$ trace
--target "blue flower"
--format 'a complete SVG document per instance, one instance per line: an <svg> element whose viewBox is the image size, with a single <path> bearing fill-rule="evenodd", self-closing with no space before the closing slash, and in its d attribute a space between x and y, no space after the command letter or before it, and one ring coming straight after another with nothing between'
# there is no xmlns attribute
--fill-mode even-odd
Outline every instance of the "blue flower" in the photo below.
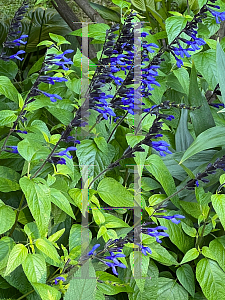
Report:
<svg viewBox="0 0 225 300"><path fill-rule="evenodd" d="M171 220L173 223L178 224L182 221L179 220L176 220L176 218L183 218L181 219L185 218L185 216L177 214L176 214L172 216L159 216L165 219Z"/></svg>
<svg viewBox="0 0 225 300"><path fill-rule="evenodd" d="M166 120L172 121L170 120L174 119L176 118L172 115L168 115L168 117L166 117Z"/></svg>
<svg viewBox="0 0 225 300"><path fill-rule="evenodd" d="M92 249L91 248L91 252L90 250L87 255L91 256L92 255L93 255L95 250L99 247L100 247L100 244L95 244L97 245L94 245Z"/></svg>
<svg viewBox="0 0 225 300"><path fill-rule="evenodd" d="M40 76L39 79L40 82L47 83L54 85L56 81L57 82L65 82L69 80L63 77L56 77L44 76Z"/></svg>
<svg viewBox="0 0 225 300"><path fill-rule="evenodd" d="M140 244L135 244L138 245L142 252L146 257L148 251L149 254L152 254L152 252L150 248L146 246L144 246Z"/></svg>
<svg viewBox="0 0 225 300"><path fill-rule="evenodd" d="M220 108L220 106L223 107L225 107L225 104L221 103L211 103L208 105L218 108Z"/></svg>
<svg viewBox="0 0 225 300"><path fill-rule="evenodd" d="M13 131L15 132L25 134L29 133L27 131L15 130Z"/></svg>
<svg viewBox="0 0 225 300"><path fill-rule="evenodd" d="M164 153L172 154L172 152L168 150L168 148L170 145L164 141L151 141L151 147L155 149L157 152L158 150L161 156L166 156L166 154Z"/></svg>
<svg viewBox="0 0 225 300"><path fill-rule="evenodd" d="M4 151L12 153L17 153L18 154L19 153L17 147L18 146L7 146L5 147L9 149L10 150L4 149Z"/></svg>
<svg viewBox="0 0 225 300"><path fill-rule="evenodd" d="M216 18L216 23L219 24L220 24L221 21L225 21L225 12L218 12L213 10L209 8L208 7L208 11Z"/></svg>
<svg viewBox="0 0 225 300"><path fill-rule="evenodd" d="M163 226L157 226L159 227L151 228L143 228L141 229L142 233L146 234L152 237L155 237L157 242L159 243L163 242L159 239L159 236L163 236L168 237L169 235L168 233L164 232L160 232L157 230L167 230L167 228Z"/></svg>
<svg viewBox="0 0 225 300"><path fill-rule="evenodd" d="M120 263L117 259L117 257L126 257L126 255L120 253L116 254L112 252L110 252L110 256L103 257L106 259L109 259L113 261L115 264L119 264Z"/></svg>
<svg viewBox="0 0 225 300"><path fill-rule="evenodd" d="M59 276L55 278L54 281L55 285L57 285L59 280L63 281L64 283L65 279L65 278L61 276Z"/></svg>
<svg viewBox="0 0 225 300"><path fill-rule="evenodd" d="M69 147L65 150L62 151L58 153L55 153L52 155L57 156L64 156L64 155L70 159L72 159L72 155L67 154L68 151L76 151L77 149L78 148L72 146L70 147Z"/></svg>
<svg viewBox="0 0 225 300"><path fill-rule="evenodd" d="M23 50L19 50L16 54L9 56L9 59L15 59L15 58L21 61L25 58L18 57L20 56L17 55L22 54L26 52Z"/></svg>
<svg viewBox="0 0 225 300"><path fill-rule="evenodd" d="M50 98L51 102L55 102L58 100L56 99L62 100L62 96L61 98L60 96L56 94L52 94L42 91L39 90L41 93Z"/></svg>

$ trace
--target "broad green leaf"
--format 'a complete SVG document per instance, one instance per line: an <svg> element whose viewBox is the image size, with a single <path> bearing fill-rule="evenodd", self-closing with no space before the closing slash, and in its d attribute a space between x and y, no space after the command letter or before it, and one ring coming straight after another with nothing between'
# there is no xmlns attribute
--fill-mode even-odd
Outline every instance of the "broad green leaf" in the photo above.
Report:
<svg viewBox="0 0 225 300"><path fill-rule="evenodd" d="M2 234L9 230L13 225L15 223L16 215L15 211L10 207L6 205L2 205L1 207L0 205L0 218L1 222L0 229L0 234Z"/></svg>
<svg viewBox="0 0 225 300"><path fill-rule="evenodd" d="M57 42L57 46L64 44L72 44L64 38L64 37L53 33L49 33L50 38L54 41Z"/></svg>
<svg viewBox="0 0 225 300"><path fill-rule="evenodd" d="M18 143L18 151L21 156L27 161L30 162L35 153L42 148L42 145L39 143L38 142L36 143L32 141L32 142L27 139L25 139Z"/></svg>
<svg viewBox="0 0 225 300"><path fill-rule="evenodd" d="M66 300L70 300L74 298L74 295L76 295L76 300L93 300L93 295L96 288L96 279L95 270L90 261L90 260L84 264L75 274L73 278L70 282L70 285L63 299Z"/></svg>
<svg viewBox="0 0 225 300"><path fill-rule="evenodd" d="M70 204L68 200L59 190L52 188L50 188L51 198L51 202L52 202L61 209L65 212L70 216L75 219L75 217Z"/></svg>
<svg viewBox="0 0 225 300"><path fill-rule="evenodd" d="M188 110L182 109L181 112L181 116L177 128L175 136L176 150L178 152L187 150L193 141L193 138L190 133L188 129Z"/></svg>
<svg viewBox="0 0 225 300"><path fill-rule="evenodd" d="M0 76L0 94L4 95L7 98L17 103L18 103L18 94L19 94L17 90L11 82L9 78L5 76Z"/></svg>
<svg viewBox="0 0 225 300"><path fill-rule="evenodd" d="M198 281L207 300L223 299L224 297L225 283L225 274L215 261L205 258L199 261L196 268L196 277Z"/></svg>
<svg viewBox="0 0 225 300"><path fill-rule="evenodd" d="M87 35L86 37L94 38L95 39L104 41L105 40L105 36L106 30L110 28L109 25L101 23L96 23L98 24L89 24L88 26L88 30L84 30L84 31ZM82 34L82 29L79 29L70 33L71 35L80 36L84 36L84 37L86 36Z"/></svg>
<svg viewBox="0 0 225 300"><path fill-rule="evenodd" d="M61 298L61 294L57 289L46 284L40 283L32 283L32 285L37 293L39 294L42 300L60 300Z"/></svg>
<svg viewBox="0 0 225 300"><path fill-rule="evenodd" d="M152 258L157 261L158 261L164 265L169 266L174 265L178 265L178 263L172 255L163 247L159 244L160 243L155 242L149 245L148 245L152 251L152 254L149 256Z"/></svg>
<svg viewBox="0 0 225 300"><path fill-rule="evenodd" d="M5 61L1 59L0 62L0 76L4 75L5 76L7 77L11 80L15 78L18 71L18 67L16 63L15 62L11 60Z"/></svg>
<svg viewBox="0 0 225 300"><path fill-rule="evenodd" d="M183 253L185 253L194 246L194 238L191 237L185 234L181 228L181 224L175 224L169 220L164 219L160 219L160 224L168 228L167 233L169 234L169 238L173 244L174 243ZM171 215L175 214L175 211L172 211L168 214Z"/></svg>
<svg viewBox="0 0 225 300"><path fill-rule="evenodd" d="M136 152L135 155L134 160L136 164L139 176L141 177L142 176L142 172L144 167L146 158L148 154L148 151L147 151L149 147L145 145L140 146L146 151L142 152ZM139 142L144 139L144 136L139 136L132 134L127 134L126 136L127 142L129 146L133 147Z"/></svg>
<svg viewBox="0 0 225 300"><path fill-rule="evenodd" d="M225 199L225 195L223 194L215 194L214 196L213 194L211 198L213 207L214 208L222 224L223 228L225 228Z"/></svg>
<svg viewBox="0 0 225 300"><path fill-rule="evenodd" d="M139 252L134 251L136 252L131 252L130 257L130 264L133 276L135 280L137 285L139 288L141 292L143 292L145 284L145 280L147 276L148 267L149 263L149 256L145 256L142 252L138 251Z"/></svg>
<svg viewBox="0 0 225 300"><path fill-rule="evenodd" d="M80 253L82 243L83 248L87 248L91 239L91 233L89 229L82 226L83 225L78 224L74 224L71 228L69 238L69 250L70 252L73 248L78 247L75 249L78 249ZM89 238L89 240L84 237L88 236Z"/></svg>
<svg viewBox="0 0 225 300"><path fill-rule="evenodd" d="M66 82L66 86L72 91L77 94L81 94L81 79L79 78L72 78L72 79Z"/></svg>
<svg viewBox="0 0 225 300"><path fill-rule="evenodd" d="M157 181L159 181L168 196L169 196L176 192L176 189L174 181L170 173L161 158L157 155L152 155L146 160L145 165L146 169L154 176ZM179 199L177 195L173 196L171 199L172 203L178 207L179 207Z"/></svg>
<svg viewBox="0 0 225 300"><path fill-rule="evenodd" d="M163 277L159 277L158 282L159 285L158 296L157 300L188 300L188 294L186 290L175 281L175 280Z"/></svg>
<svg viewBox="0 0 225 300"><path fill-rule="evenodd" d="M24 227L24 231L27 235L27 236L33 240L36 239L40 238L40 234L38 230L37 225L35 222L29 222L31 223L27 223Z"/></svg>
<svg viewBox="0 0 225 300"><path fill-rule="evenodd" d="M101 16L103 18L107 20L113 21L119 23L120 21L120 15L116 12L113 10L102 5L96 3L90 2L91 7L97 11Z"/></svg>
<svg viewBox="0 0 225 300"><path fill-rule="evenodd" d="M91 209L93 216L94 219L96 224L99 226L105 223L105 217L101 211L101 209L100 209L94 205L91 205Z"/></svg>
<svg viewBox="0 0 225 300"><path fill-rule="evenodd" d="M109 295L113 295L117 294L121 292L131 292L132 290L132 288L130 286L114 275L110 274L106 272L101 271L97 271L96 274L97 278L98 276L97 288L102 292L105 294Z"/></svg>
<svg viewBox="0 0 225 300"><path fill-rule="evenodd" d="M24 177L20 179L20 185L25 195L30 211L36 222L41 236L45 236L48 231L48 228L50 219L51 205L50 188L46 185L42 183L35 181L35 179L30 180L26 177Z"/></svg>
<svg viewBox="0 0 225 300"><path fill-rule="evenodd" d="M211 49L208 50L203 52L201 52L197 53L192 56L192 58L196 67L196 68L200 73L206 80L211 88L213 90L218 82L217 76L216 57L216 51Z"/></svg>
<svg viewBox="0 0 225 300"><path fill-rule="evenodd" d="M168 38L168 42L171 43L177 36L180 31L185 27L187 23L187 19L182 16L174 16L167 18L165 24L166 22L166 30Z"/></svg>
<svg viewBox="0 0 225 300"><path fill-rule="evenodd" d="M30 69L28 73L28 77L29 76L34 73L39 71L41 68L45 58L45 56L43 56L36 62L35 63Z"/></svg>
<svg viewBox="0 0 225 300"><path fill-rule="evenodd" d="M220 236L222 237L217 238L210 242L209 246L209 250L213 255L221 268L225 271L225 236Z"/></svg>
<svg viewBox="0 0 225 300"><path fill-rule="evenodd" d="M212 114L206 99L207 98L203 97L199 89L197 79L197 74L194 63L192 63L192 66L190 80L189 94L188 98L190 105L195 106L202 106L198 109L194 110L190 112L191 121L192 121L194 131L196 135L197 136L209 128L214 127L215 125L214 118L213 120Z"/></svg>
<svg viewBox="0 0 225 300"><path fill-rule="evenodd" d="M217 72L219 87L220 85L220 90L222 95L223 103L225 103L225 79L222 71L225 67L225 54L219 42L217 40L216 57Z"/></svg>
<svg viewBox="0 0 225 300"><path fill-rule="evenodd" d="M176 274L179 281L186 290L194 297L195 291L195 285L194 274L192 269L190 265L186 264L184 264L176 270Z"/></svg>
<svg viewBox="0 0 225 300"><path fill-rule="evenodd" d="M146 5L144 0L131 0L132 5L140 10L144 12L146 11Z"/></svg>
<svg viewBox="0 0 225 300"><path fill-rule="evenodd" d="M106 228L114 228L129 227L129 225L125 222L119 218L116 217L110 214L106 213L103 212L103 214L105 218L105 224Z"/></svg>
<svg viewBox="0 0 225 300"><path fill-rule="evenodd" d="M141 186L144 191L149 191L157 189L161 187L159 183L155 180L149 177L142 177L141 180Z"/></svg>
<svg viewBox="0 0 225 300"><path fill-rule="evenodd" d="M56 262L60 263L60 259L59 255L57 251L51 242L45 238L40 238L35 241L35 245L39 250L52 259Z"/></svg>
<svg viewBox="0 0 225 300"><path fill-rule="evenodd" d="M48 239L50 242L55 242L62 236L65 231L65 228L62 228L62 229L58 231L51 235Z"/></svg>
<svg viewBox="0 0 225 300"><path fill-rule="evenodd" d="M28 251L26 247L22 244L18 244L14 246L14 247L10 253L8 261L6 270L4 276L6 276L10 274L13 271L21 264L23 263L23 262L26 258L28 254Z"/></svg>
<svg viewBox="0 0 225 300"><path fill-rule="evenodd" d="M4 166L0 166L0 191L5 193L18 190L20 189L20 187L18 183L21 175L12 169Z"/></svg>
<svg viewBox="0 0 225 300"><path fill-rule="evenodd" d="M125 187L113 178L107 177L100 181L100 182L97 189L99 195L104 202L113 207L123 207L123 206L127 207L131 207L135 206L135 204L133 196Z"/></svg>
<svg viewBox="0 0 225 300"><path fill-rule="evenodd" d="M199 217L202 213L201 207L199 203L191 202L181 201L181 203L180 203L182 208L189 214L193 217L197 219L199 218Z"/></svg>
<svg viewBox="0 0 225 300"><path fill-rule="evenodd" d="M194 227L191 227L184 223L184 222L180 223L182 224L182 228L184 232L188 235L192 237L196 237L197 231Z"/></svg>
<svg viewBox="0 0 225 300"><path fill-rule="evenodd" d="M185 68L181 67L182 68L179 68L175 70L173 70L174 75L176 76L184 91L187 96L189 92L189 74L187 70Z"/></svg>
<svg viewBox="0 0 225 300"><path fill-rule="evenodd" d="M0 270L1 270L7 266L7 262L8 262L9 255L15 244L15 243L12 238L8 237L2 237L0 240Z"/></svg>
<svg viewBox="0 0 225 300"><path fill-rule="evenodd" d="M127 8L125 7L130 8L131 4L131 3L128 2L123 0L112 0L112 2L121 8Z"/></svg>
<svg viewBox="0 0 225 300"><path fill-rule="evenodd" d="M23 269L29 281L33 283L45 283L46 281L47 275L47 271L46 264L45 260L43 256L39 254L28 254L26 258L22 264Z"/></svg>
<svg viewBox="0 0 225 300"><path fill-rule="evenodd" d="M182 163L195 154L207 149L224 146L225 142L224 141L225 127L221 126L216 126L218 127L213 127L208 129L200 134L199 135L187 150L184 154L180 162L181 163Z"/></svg>
<svg viewBox="0 0 225 300"><path fill-rule="evenodd" d="M85 140L81 141L81 143L76 146L77 148L76 154L78 158L79 163L82 167L83 172L88 172L88 176L96 176L108 166L111 162L113 158L115 153L114 148L112 145L106 143L105 139L102 137L98 137L93 140Z"/></svg>
<svg viewBox="0 0 225 300"><path fill-rule="evenodd" d="M1 110L0 113L0 126L4 126L8 124L10 126L12 122L14 122L17 118L17 117L14 112L15 111L5 110ZM1 90L1 86L0 88Z"/></svg>
<svg viewBox="0 0 225 300"><path fill-rule="evenodd" d="M180 264L183 264L187 262L191 261L195 259L199 256L199 253L197 249L195 248L193 248L191 249L185 253L185 254Z"/></svg>

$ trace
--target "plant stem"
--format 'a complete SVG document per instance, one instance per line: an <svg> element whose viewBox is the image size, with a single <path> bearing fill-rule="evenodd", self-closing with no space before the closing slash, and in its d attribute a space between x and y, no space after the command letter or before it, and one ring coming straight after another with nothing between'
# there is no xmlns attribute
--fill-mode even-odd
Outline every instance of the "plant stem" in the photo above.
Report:
<svg viewBox="0 0 225 300"><path fill-rule="evenodd" d="M128 112L126 112L126 113L123 117L116 125L112 131L107 141L108 144L110 140L116 130L120 124L121 124L128 114Z"/></svg>
<svg viewBox="0 0 225 300"><path fill-rule="evenodd" d="M34 292L34 289L30 291L19 298L16 300L20 300L23 299L30 294Z"/></svg>

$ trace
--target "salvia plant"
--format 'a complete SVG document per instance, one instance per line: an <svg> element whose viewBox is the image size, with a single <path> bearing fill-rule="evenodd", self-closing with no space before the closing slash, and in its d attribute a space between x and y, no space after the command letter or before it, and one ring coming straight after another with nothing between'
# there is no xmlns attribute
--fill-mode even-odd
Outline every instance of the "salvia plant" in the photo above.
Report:
<svg viewBox="0 0 225 300"><path fill-rule="evenodd" d="M47 51L25 74L26 80L20 81L18 65L24 58L25 46L29 40L29 35L22 31L22 20L29 9L29 2L25 0L15 14L0 53L0 94L1 100L0 123L1 128L0 205L0 291L1 299L162 299L224 299L225 281L225 234L225 199L223 189L225 180L224 123L223 109L217 113L219 109L224 107L224 40L218 41L209 38L219 29L218 24L225 20L224 5L213 0L199 1L199 12L193 16L177 14L166 19L166 37L164 46L160 46L149 25L144 21L140 12L130 9L126 11L121 24L91 24L93 42L103 44L97 60L89 66L90 76L84 73L87 57L78 49L69 49L64 46L70 43L62 36L50 34L51 40L43 41L38 45ZM121 7L130 7L126 1L112 1ZM86 86L85 81L89 76L91 81ZM79 35L79 30L71 34Z"/></svg>

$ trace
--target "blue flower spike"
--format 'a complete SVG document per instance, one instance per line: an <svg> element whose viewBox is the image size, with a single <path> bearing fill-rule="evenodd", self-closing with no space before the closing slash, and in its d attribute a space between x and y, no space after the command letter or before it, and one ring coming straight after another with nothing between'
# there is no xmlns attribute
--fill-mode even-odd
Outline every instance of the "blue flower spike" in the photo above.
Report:
<svg viewBox="0 0 225 300"><path fill-rule="evenodd" d="M64 282L66 279L64 277L60 276L56 277L54 280L54 284L57 285L60 280Z"/></svg>
<svg viewBox="0 0 225 300"><path fill-rule="evenodd" d="M178 224L182 221L179 220L176 220L176 218L180 218L181 219L185 218L185 216L177 214L176 214L172 216L162 216L162 218L167 219L172 221L173 223Z"/></svg>
<svg viewBox="0 0 225 300"><path fill-rule="evenodd" d="M100 247L100 244L95 244L97 245L94 245L92 249L91 248L91 252L90 250L87 255L90 256L92 256L97 248Z"/></svg>

